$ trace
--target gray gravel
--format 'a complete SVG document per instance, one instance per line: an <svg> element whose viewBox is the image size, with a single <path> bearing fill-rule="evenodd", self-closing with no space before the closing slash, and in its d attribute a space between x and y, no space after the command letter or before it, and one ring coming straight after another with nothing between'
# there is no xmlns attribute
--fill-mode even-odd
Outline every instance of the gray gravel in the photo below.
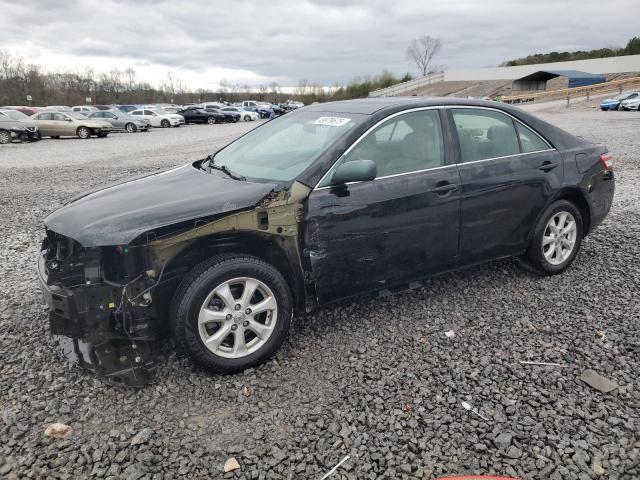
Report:
<svg viewBox="0 0 640 480"><path fill-rule="evenodd" d="M365 297L326 308L296 322L289 339L275 358L259 368L234 376L213 376L194 367L188 360L174 357L162 362L157 383L140 390L117 389L56 359L47 330L46 311L35 281L34 264L42 234L41 218L70 196L105 182L198 158L256 124L197 126L88 140L56 140L0 147L0 445L0 478L169 478L318 479L347 455L351 456L331 478L368 479L412 479L459 473L503 474L532 479L640 478L640 388L639 295L640 221L640 115L617 112L544 113L549 120L577 134L608 143L617 161L618 188L614 208L605 223L585 241L575 265L562 276L542 279L520 270L513 260L502 261L433 279L417 290L384 298ZM577 379L584 368L592 368L621 386L616 394L602 395ZM44 437L44 428L55 421L71 425L75 431L66 440ZM238 459L242 470L223 475L223 464L231 455ZM558 362L563 368L520 365L520 360ZM462 400L471 404L487 421L461 407Z"/></svg>

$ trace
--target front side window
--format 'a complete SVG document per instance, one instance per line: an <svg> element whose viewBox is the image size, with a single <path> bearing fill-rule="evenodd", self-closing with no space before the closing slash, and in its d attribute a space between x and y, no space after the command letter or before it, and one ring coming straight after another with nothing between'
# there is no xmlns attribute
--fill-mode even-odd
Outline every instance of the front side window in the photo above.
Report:
<svg viewBox="0 0 640 480"><path fill-rule="evenodd" d="M41 113L43 114L39 114L37 118L39 120L45 120L45 121L49 120L53 120L53 114L51 113Z"/></svg>
<svg viewBox="0 0 640 480"><path fill-rule="evenodd" d="M510 117L502 113L491 110L469 109L452 109L453 117L457 131L461 152L461 163L520 154L520 149L514 123Z"/></svg>
<svg viewBox="0 0 640 480"><path fill-rule="evenodd" d="M54 114L53 115L53 120L60 121L66 121L69 117L61 113L56 113Z"/></svg>
<svg viewBox="0 0 640 480"><path fill-rule="evenodd" d="M324 152L348 132L365 119L366 115L346 113L306 112L302 111L290 114L271 121L249 132L217 153L214 158L215 165L225 165L235 174L254 179L289 182L293 180L315 161Z"/></svg>
<svg viewBox="0 0 640 480"><path fill-rule="evenodd" d="M342 164L354 160L373 160L376 165L377 177L414 172L443 166L445 162L443 139L438 111L433 109L402 114L383 123L370 132L352 149L335 164L332 171ZM330 186L333 174L329 173L319 186Z"/></svg>

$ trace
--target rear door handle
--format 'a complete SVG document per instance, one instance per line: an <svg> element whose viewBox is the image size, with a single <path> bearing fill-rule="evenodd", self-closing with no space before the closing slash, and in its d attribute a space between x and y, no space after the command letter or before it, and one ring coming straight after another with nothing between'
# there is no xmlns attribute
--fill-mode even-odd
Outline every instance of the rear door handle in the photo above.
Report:
<svg viewBox="0 0 640 480"><path fill-rule="evenodd" d="M442 182L438 182L435 187L431 189L431 191L438 194L443 196L457 189L457 185L444 181Z"/></svg>
<svg viewBox="0 0 640 480"><path fill-rule="evenodd" d="M557 163L553 163L549 161L545 161L538 169L546 173L547 173L559 166L559 164Z"/></svg>

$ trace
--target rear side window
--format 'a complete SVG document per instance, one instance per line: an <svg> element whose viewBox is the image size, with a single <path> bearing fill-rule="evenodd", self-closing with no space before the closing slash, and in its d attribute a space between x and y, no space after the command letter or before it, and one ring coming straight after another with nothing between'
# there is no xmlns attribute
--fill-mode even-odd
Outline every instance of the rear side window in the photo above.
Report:
<svg viewBox="0 0 640 480"><path fill-rule="evenodd" d="M515 122L520 142L522 153L527 153L539 151L546 150L550 148L548 144L544 141L535 133L531 130L523 125L517 122Z"/></svg>
<svg viewBox="0 0 640 480"><path fill-rule="evenodd" d="M513 121L507 115L491 110L467 109L452 109L453 118L457 129L463 163L480 160L519 154L520 149Z"/></svg>
<svg viewBox="0 0 640 480"><path fill-rule="evenodd" d="M142 115L143 112L139 110L131 112L131 115L134 115L139 116L137 115Z"/></svg>

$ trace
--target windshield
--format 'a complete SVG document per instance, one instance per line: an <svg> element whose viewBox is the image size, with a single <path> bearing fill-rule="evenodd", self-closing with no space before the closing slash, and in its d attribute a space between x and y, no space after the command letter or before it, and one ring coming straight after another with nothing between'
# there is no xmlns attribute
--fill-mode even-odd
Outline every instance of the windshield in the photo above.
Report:
<svg viewBox="0 0 640 480"><path fill-rule="evenodd" d="M28 119L28 116L21 112L13 110L5 110L1 112L1 113L14 120L19 120L17 121Z"/></svg>
<svg viewBox="0 0 640 480"><path fill-rule="evenodd" d="M345 134L368 117L364 115L343 113L337 114L318 112L303 112L289 114L271 121L243 136L217 153L214 158L215 165L224 165L235 174L250 178L285 182L292 181L310 165L329 147Z"/></svg>

